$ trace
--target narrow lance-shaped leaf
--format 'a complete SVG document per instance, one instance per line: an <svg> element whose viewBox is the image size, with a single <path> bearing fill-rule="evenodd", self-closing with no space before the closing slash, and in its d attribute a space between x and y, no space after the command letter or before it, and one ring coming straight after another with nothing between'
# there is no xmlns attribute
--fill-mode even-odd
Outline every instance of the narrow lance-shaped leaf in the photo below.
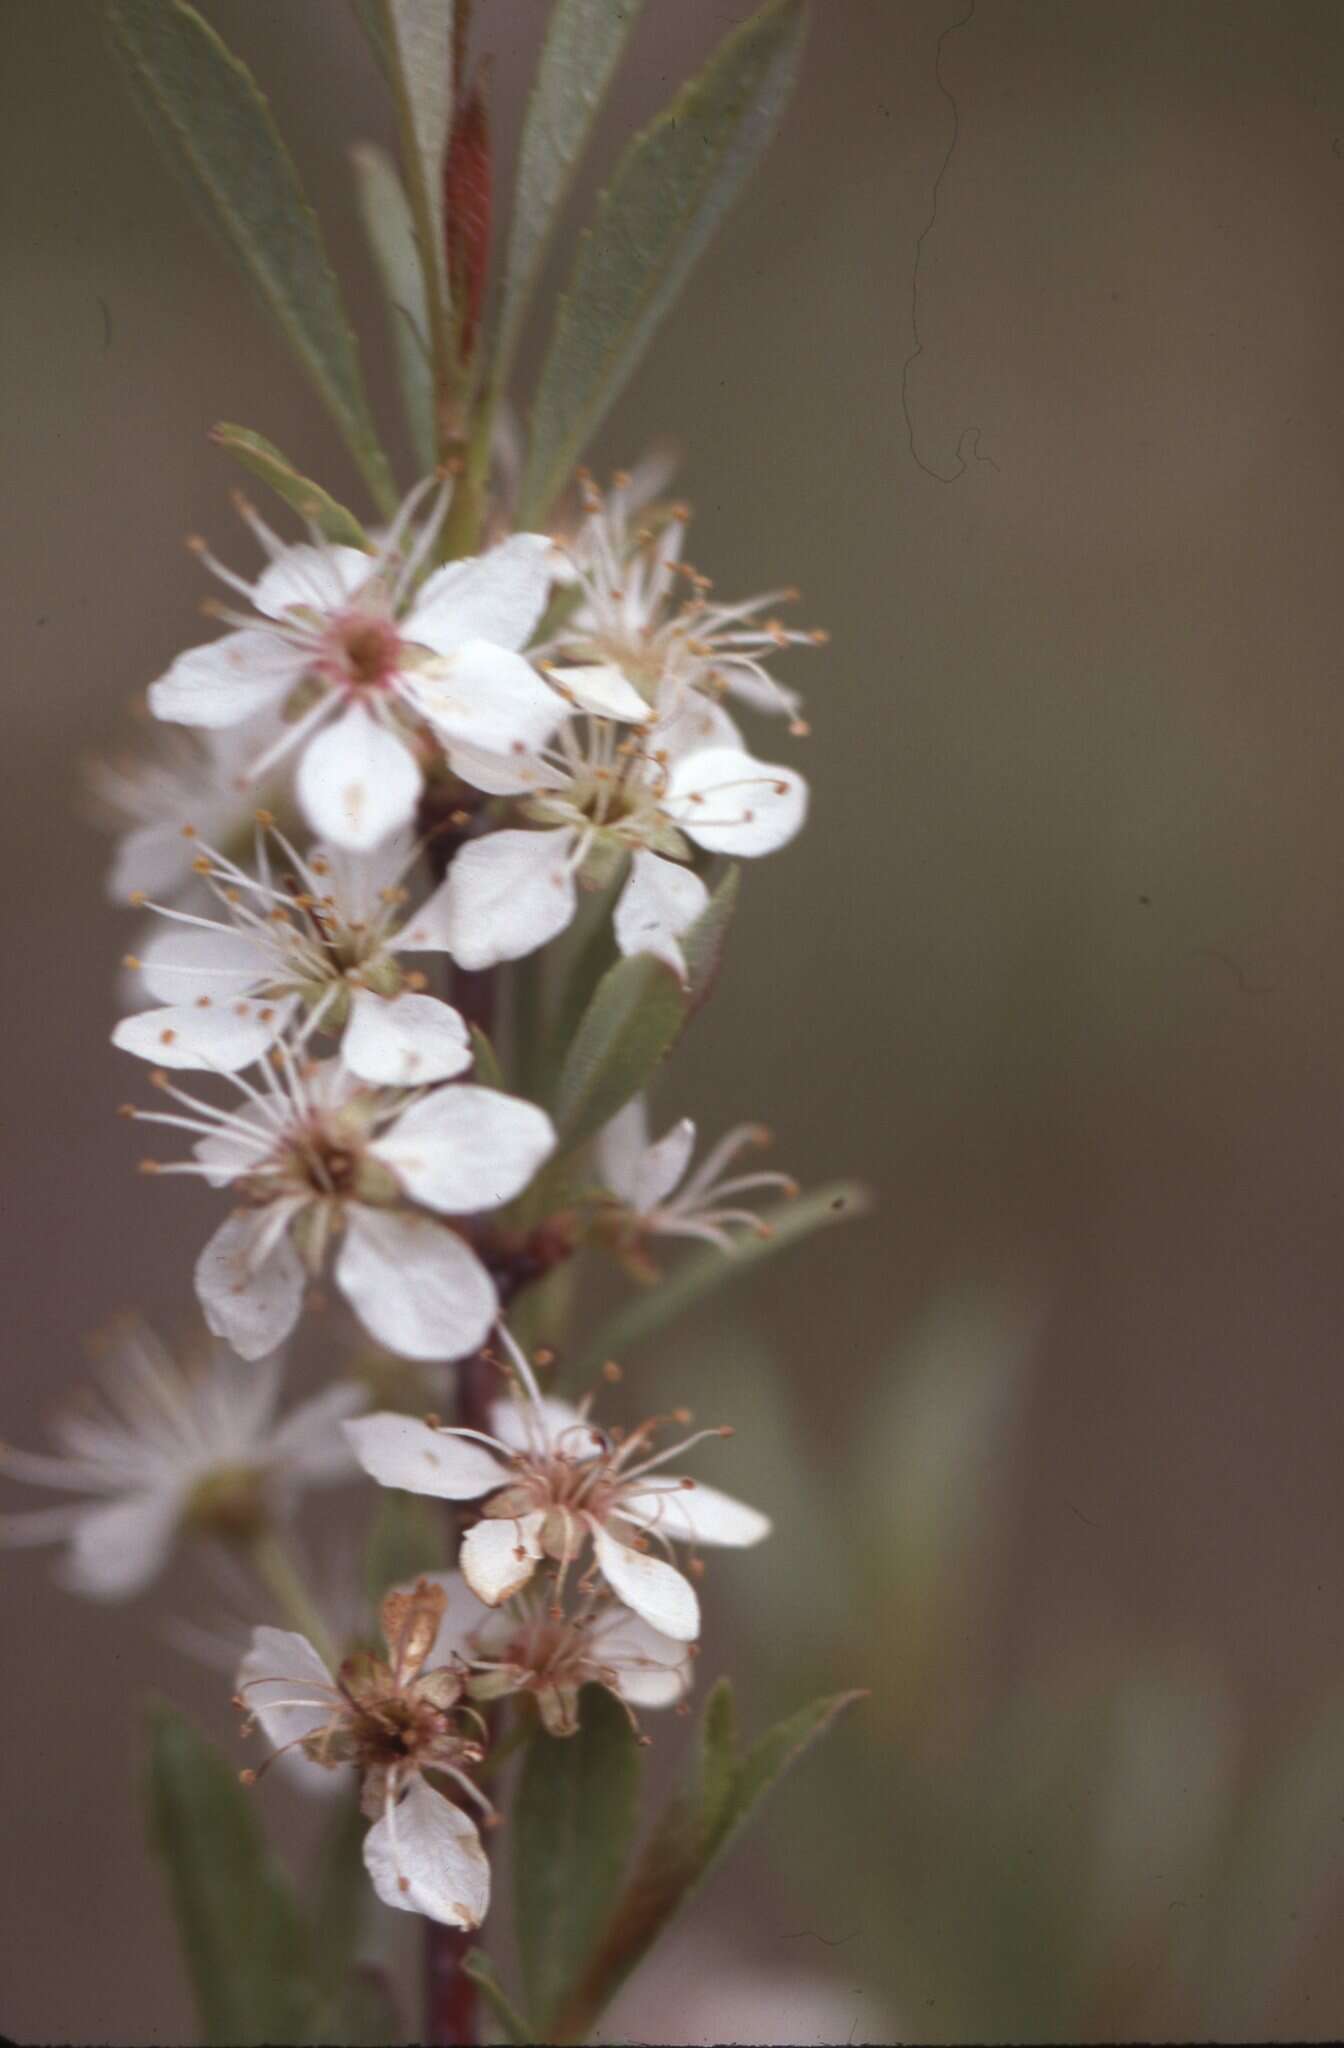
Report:
<svg viewBox="0 0 1344 2048"><path fill-rule="evenodd" d="M620 1357L649 1341L720 1288L743 1278L765 1261L816 1232L866 1213L871 1204L867 1190L855 1182L834 1182L761 1212L761 1220L769 1234L761 1237L743 1232L730 1254L709 1246L682 1260L653 1287L641 1292L605 1319L570 1369L580 1383L607 1358Z"/></svg>
<svg viewBox="0 0 1344 2048"><path fill-rule="evenodd" d="M555 2017L552 2039L574 2043L587 2037L598 2015L673 1918L728 1853L763 1797L847 1706L863 1696L859 1691L823 1697L767 1731L740 1760L735 1754L731 1688L721 1679L706 1700L698 1749L689 1783L659 1818L620 1901L575 1988Z"/></svg>
<svg viewBox="0 0 1344 2048"><path fill-rule="evenodd" d="M569 1149L589 1139L644 1085L678 1038L686 1013L686 999L671 969L651 955L620 959L602 976L582 1018L559 1077L553 1115L561 1146Z"/></svg>
<svg viewBox="0 0 1344 2048"><path fill-rule="evenodd" d="M449 281L456 313L458 351L463 363L469 363L474 353L479 330L488 273L493 202L493 157L488 110L482 78L478 76L469 93L459 98L447 146L443 172L443 218Z"/></svg>
<svg viewBox="0 0 1344 2048"><path fill-rule="evenodd" d="M428 473L435 461L434 397L429 324L423 278L410 206L396 169L384 151L372 144L356 144L351 151L360 213L388 303L401 393L414 458L420 473Z"/></svg>
<svg viewBox="0 0 1344 2048"><path fill-rule="evenodd" d="M623 386L735 195L761 156L782 114L796 73L805 27L803 0L768 0L768 4L727 38L704 69L626 150L600 203L593 227L583 236L546 355L532 418L531 444L522 495L521 524L540 524L567 476Z"/></svg>
<svg viewBox="0 0 1344 2048"><path fill-rule="evenodd" d="M642 9L643 0L553 0L521 140L504 280L504 296L492 374L498 387L505 386L524 319L559 212L626 41Z"/></svg>
<svg viewBox="0 0 1344 2048"><path fill-rule="evenodd" d="M588 1686L579 1697L579 1731L563 1739L538 1731L529 1745L513 1809L516 1930L529 2009L544 2030L573 1985L615 1901L638 1820L640 1755L628 1717L620 1703L602 1687Z"/></svg>
<svg viewBox="0 0 1344 2048"><path fill-rule="evenodd" d="M264 99L248 71L186 0L109 0L107 15L114 47L128 71L140 109L231 245L332 414L381 511L390 512L396 495L365 396L357 345L311 208Z"/></svg>
<svg viewBox="0 0 1344 2048"><path fill-rule="evenodd" d="M163 1863L207 2041L214 2045L310 2039L313 1994L307 1938L292 1889L269 1852L258 1815L233 1766L172 1707L156 1702L151 1709L147 1790L152 1844Z"/></svg>
<svg viewBox="0 0 1344 2048"><path fill-rule="evenodd" d="M210 439L236 457L250 472L260 478L330 542L364 550L372 549L367 534L355 516L321 487L302 475L274 444L255 431L222 421L211 430Z"/></svg>
<svg viewBox="0 0 1344 2048"><path fill-rule="evenodd" d="M443 212L442 173L455 104L453 0L380 0L401 137L403 167L426 301L436 402L436 435L442 436L445 406L456 383Z"/></svg>

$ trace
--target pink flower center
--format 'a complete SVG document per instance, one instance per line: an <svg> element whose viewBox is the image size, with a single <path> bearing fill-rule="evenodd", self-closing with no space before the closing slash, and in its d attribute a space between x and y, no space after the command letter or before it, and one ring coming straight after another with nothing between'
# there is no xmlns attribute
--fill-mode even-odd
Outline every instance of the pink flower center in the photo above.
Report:
<svg viewBox="0 0 1344 2048"><path fill-rule="evenodd" d="M328 679L352 691L363 692L386 689L397 670L402 642L392 622L376 614L352 612L340 615L333 620L324 638L319 667Z"/></svg>

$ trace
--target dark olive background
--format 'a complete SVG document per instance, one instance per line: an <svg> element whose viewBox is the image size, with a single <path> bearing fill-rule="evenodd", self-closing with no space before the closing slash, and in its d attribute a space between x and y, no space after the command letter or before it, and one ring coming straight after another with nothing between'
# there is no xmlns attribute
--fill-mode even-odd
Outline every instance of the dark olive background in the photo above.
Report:
<svg viewBox="0 0 1344 2048"><path fill-rule="evenodd" d="M763 1114L801 1178L858 1172L878 1193L874 1215L775 1266L731 1312L771 1362L741 1371L792 1422L794 1457L738 1464L782 1526L774 1548L717 1565L710 1595L754 1718L821 1684L866 1683L875 1696L687 1927L732 1933L762 1982L815 1963L864 2027L935 2039L1186 2029L1191 2009L1140 1995L1122 1957L1063 2018L1049 2003L1049 1942L949 2013L936 1975L891 1963L895 1907L913 1850L895 1793L911 1647L849 1490L919 1315L963 1295L1030 1301L1033 1357L985 1476L941 1504L982 1540L976 1601L936 1612L991 1714L1035 1683L1067 1704L1059 1671L1126 1673L1154 1655L1209 1678L1255 1753L1285 1740L1340 1677L1341 1196L1340 687L1344 209L1344 23L1331 3L988 0L934 52L956 10L924 0L824 0L783 135L613 416L597 457L629 462L656 433L680 439L696 559L727 593L796 580L832 645L780 667L809 692L814 820L798 844L750 874L727 974L661 1099L707 1125ZM106 1039L125 927L102 897L105 848L80 819L79 759L109 741L124 701L199 631L200 580L179 545L195 529L244 562L225 494L236 478L203 437L216 417L255 424L341 492L357 489L303 384L142 132L103 49L96 5L10 0L4 14L6 775L8 1191L2 1434L36 1442L43 1408L80 1372L83 1334L123 1303L180 1316L211 1201L135 1179L136 1140L111 1112L133 1083ZM191 1602L191 1574L127 1613L72 1603L31 1553L5 1562L3 2029L21 2039L178 2041L192 2022L132 1791L144 1690L166 1689L227 1735L225 1687L162 1643L158 1623ZM354 19L337 0L213 0L207 12L265 81L359 299L378 401L391 414L383 331L352 219L344 143L388 126ZM744 9L721 0L661 0L640 26L570 227L616 145ZM1223 2012L1222 2031L1336 2034L1344 2023L1337 1856L1328 1853L1317 1915L1268 2014ZM481 0L501 152L513 147L540 7ZM709 1316L688 1327L689 1370L732 1418L736 1338ZM809 1516L820 1499L852 1539L820 1570ZM965 1707L949 1680L923 1702L923 1742ZM1011 1856L1000 1873L1005 1902L1025 1880Z"/></svg>

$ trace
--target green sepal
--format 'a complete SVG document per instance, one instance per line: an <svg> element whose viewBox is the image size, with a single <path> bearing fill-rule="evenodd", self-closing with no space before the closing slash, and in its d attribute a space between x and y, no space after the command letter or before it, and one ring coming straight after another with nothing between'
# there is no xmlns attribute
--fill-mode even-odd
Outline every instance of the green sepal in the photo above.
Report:
<svg viewBox="0 0 1344 2048"><path fill-rule="evenodd" d="M166 1702L152 1701L149 1708L149 1746L146 1784L150 1843L162 1862L207 2044L240 2044L311 2041L316 2000L310 1939L291 1884L269 1848L252 1796L240 1783L237 1769L184 1717Z"/></svg>
<svg viewBox="0 0 1344 2048"><path fill-rule="evenodd" d="M553 2038L562 2043L583 2041L604 2007L682 1907L730 1851L765 1794L862 1692L852 1691L823 1698L797 1711L763 1735L742 1757L737 1754L732 1690L728 1679L720 1679L707 1697L687 1784L659 1817L621 1898L575 1989L555 2017Z"/></svg>
<svg viewBox="0 0 1344 2048"><path fill-rule="evenodd" d="M321 487L302 475L279 449L258 432L223 421L210 430L210 440L234 455L244 467L263 481L330 542L370 552L373 546L358 519Z"/></svg>
<svg viewBox="0 0 1344 2048"><path fill-rule="evenodd" d="M127 71L137 104L174 164L224 235L331 413L382 512L391 513L396 493L367 402L356 341L311 207L265 100L248 70L187 0L108 0L107 17L113 46Z"/></svg>
<svg viewBox="0 0 1344 2048"><path fill-rule="evenodd" d="M475 1084L497 1090L504 1090L506 1085L498 1056L490 1039L481 1027L473 1022L467 1025L473 1050L473 1063L471 1078Z"/></svg>
<svg viewBox="0 0 1344 2048"><path fill-rule="evenodd" d="M406 424L417 469L426 474L433 468L436 454L433 377L427 305L410 204L397 169L385 152L373 143L354 144L350 153L360 214L387 300Z"/></svg>
<svg viewBox="0 0 1344 2048"><path fill-rule="evenodd" d="M559 1739L538 1729L529 1745L513 1803L515 1927L528 2006L547 2040L557 2012L572 1994L585 1963L615 1903L638 1822L641 1754L624 1707L603 1687L586 1686L580 1696L578 1732Z"/></svg>
<svg viewBox="0 0 1344 2048"><path fill-rule="evenodd" d="M797 69L805 28L803 0L771 0L723 41L706 66L627 148L581 242L544 361L531 418L531 443L521 496L520 525L540 525L574 465L627 380L740 187L763 153L783 113Z"/></svg>

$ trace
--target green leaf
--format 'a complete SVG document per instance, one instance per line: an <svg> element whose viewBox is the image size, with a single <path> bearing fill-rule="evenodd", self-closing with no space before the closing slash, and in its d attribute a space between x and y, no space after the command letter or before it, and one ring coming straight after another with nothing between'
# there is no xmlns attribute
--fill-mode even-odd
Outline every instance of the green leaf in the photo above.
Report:
<svg viewBox="0 0 1344 2048"><path fill-rule="evenodd" d="M456 353L452 328L443 207L443 167L454 112L454 0L378 0L390 65L391 82L399 123L403 174L423 287L433 371L436 442L442 421L442 407L457 381Z"/></svg>
<svg viewBox="0 0 1344 2048"><path fill-rule="evenodd" d="M163 1864L208 2044L245 2044L309 2039L314 2000L307 1936L292 1888L268 1849L251 1797L221 1753L170 1705L152 1703L147 1787L151 1843Z"/></svg>
<svg viewBox="0 0 1344 2048"><path fill-rule="evenodd" d="M654 1286L633 1297L604 1320L570 1368L578 1384L608 1358L618 1357L657 1336L674 1321L722 1287L740 1279L767 1260L819 1230L863 1214L871 1207L867 1190L855 1182L833 1182L760 1213L769 1237L740 1236L730 1254L709 1246L682 1260Z"/></svg>
<svg viewBox="0 0 1344 2048"><path fill-rule="evenodd" d="M517 2011L500 1982L490 1957L481 1949L471 1949L464 1957L461 1966L464 1972L477 1985L503 2031L505 2041L520 2048L539 2039L538 2030Z"/></svg>
<svg viewBox="0 0 1344 2048"><path fill-rule="evenodd" d="M546 249L598 111L629 34L640 14L644 0L554 0L522 133L506 263L504 295L493 375L498 386L505 384Z"/></svg>
<svg viewBox="0 0 1344 2048"><path fill-rule="evenodd" d="M211 430L210 439L234 455L251 473L259 477L307 521L318 528L327 541L367 551L372 547L365 531L353 514L316 484L302 475L276 447L258 432L222 421Z"/></svg>
<svg viewBox="0 0 1344 2048"><path fill-rule="evenodd" d="M136 100L175 163L223 232L333 416L381 511L390 512L396 495L365 396L358 350L321 237L292 161L250 73L186 0L109 0L107 15L114 47L130 75Z"/></svg>
<svg viewBox="0 0 1344 2048"><path fill-rule="evenodd" d="M726 38L708 64L627 148L599 205L594 225L581 239L570 281L557 315L534 404L520 525L539 524L671 305L735 195L760 157L783 112L796 72L805 29L804 0L772 0Z"/></svg>
<svg viewBox="0 0 1344 2048"><path fill-rule="evenodd" d="M553 1118L562 1150L586 1141L645 1085L677 1039L687 1014L687 1001L671 969L649 954L620 959L601 978L581 1019L558 1079Z"/></svg>
<svg viewBox="0 0 1344 2048"><path fill-rule="evenodd" d="M530 1742L514 1802L515 1919L527 2001L543 2031L573 1985L615 1901L638 1820L640 1753L623 1706L602 1687L588 1686L580 1696L578 1733L562 1739L538 1731Z"/></svg>
<svg viewBox="0 0 1344 2048"><path fill-rule="evenodd" d="M708 905L681 940L683 956L686 962L689 994L688 1016L696 1013L710 997L716 984L729 929L735 912L739 893L740 869L734 865L729 867L711 896Z"/></svg>
<svg viewBox="0 0 1344 2048"><path fill-rule="evenodd" d="M741 1760L734 1756L732 1694L727 1679L720 1679L709 1696L702 1719L701 1739L688 1786L669 1804L653 1830L622 1897L575 1988L555 2017L553 2039L574 2043L587 2037L599 2013L683 1906L728 1853L766 1793L851 1703L865 1695L854 1691L823 1698L798 1711L759 1739Z"/></svg>
<svg viewBox="0 0 1344 2048"><path fill-rule="evenodd" d="M434 403L428 314L411 210L397 170L385 152L373 144L361 143L351 148L359 211L388 302L400 387L413 454L419 471L427 474L435 462Z"/></svg>

